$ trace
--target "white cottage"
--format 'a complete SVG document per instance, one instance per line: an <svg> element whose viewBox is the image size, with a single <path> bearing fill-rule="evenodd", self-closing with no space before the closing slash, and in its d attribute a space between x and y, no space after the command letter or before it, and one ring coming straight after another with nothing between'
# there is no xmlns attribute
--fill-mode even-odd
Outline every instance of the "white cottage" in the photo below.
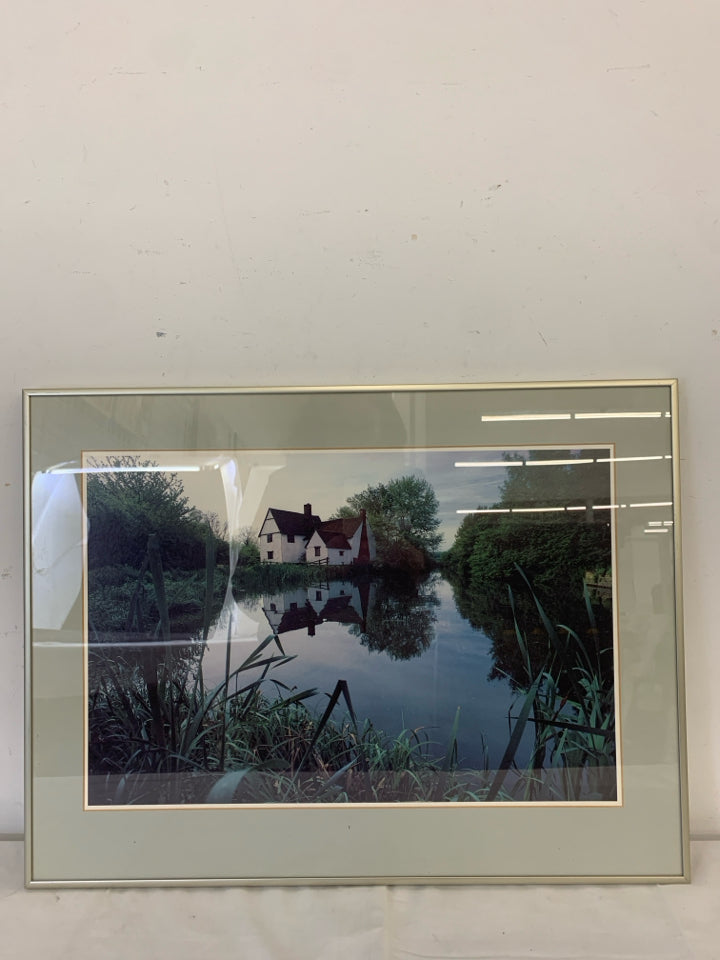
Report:
<svg viewBox="0 0 720 960"><path fill-rule="evenodd" d="M337 565L368 564L376 558L375 539L364 510L356 517L345 517L321 522L319 516L313 514L311 504L305 504L302 513L274 508L268 510L258 535L258 541L261 561L273 563L304 563Z"/></svg>
<svg viewBox="0 0 720 960"><path fill-rule="evenodd" d="M305 562L306 546L315 529L321 524L320 517L312 514L311 504L305 504L303 513L273 508L268 510L258 535L258 543L262 562L289 563Z"/></svg>
<svg viewBox="0 0 720 960"><path fill-rule="evenodd" d="M375 539L367 519L364 509L359 516L347 518L338 518L320 523L308 541L305 552L307 563L336 565L367 564L376 558Z"/></svg>

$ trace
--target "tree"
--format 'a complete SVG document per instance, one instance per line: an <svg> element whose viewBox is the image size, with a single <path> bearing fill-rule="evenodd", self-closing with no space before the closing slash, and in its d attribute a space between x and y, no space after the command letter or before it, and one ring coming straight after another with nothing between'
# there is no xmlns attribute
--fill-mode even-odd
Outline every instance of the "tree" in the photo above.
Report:
<svg viewBox="0 0 720 960"><path fill-rule="evenodd" d="M536 466L511 467L506 470L506 478L500 489L500 500L495 507L554 507L583 506L590 507L594 504L609 504L610 486L609 463L597 463L598 450L557 451L551 450L532 450L531 462L563 460L568 462ZM592 518L592 514L579 511L569 518L581 521ZM507 454L505 458L507 462L519 460L517 454Z"/></svg>
<svg viewBox="0 0 720 960"><path fill-rule="evenodd" d="M245 526L238 531L233 541L233 546L237 549L238 555L238 563L241 565L250 566L260 564L260 552L257 541L257 537L250 526Z"/></svg>
<svg viewBox="0 0 720 960"><path fill-rule="evenodd" d="M420 570L427 567L440 544L442 537L437 532L440 522L438 515L438 500L431 485L425 478L414 475L408 475L369 487L363 491L348 498L347 504L337 512L337 516L356 516L364 509L376 540L378 559L383 563Z"/></svg>
<svg viewBox="0 0 720 960"><path fill-rule="evenodd" d="M145 556L149 535L157 535L164 562L169 566L185 569L202 568L205 562L205 538L208 525L198 510L191 506L177 474L158 470L156 464L130 456L119 456L89 465L97 469L87 474L88 558L91 567L121 564L139 568Z"/></svg>
<svg viewBox="0 0 720 960"><path fill-rule="evenodd" d="M510 512L491 514L472 514L466 517L458 530L447 560L463 583L478 589L483 583L516 579L518 565L539 585L564 582L580 590L586 571L610 568L611 561L610 510L592 510L593 506L608 505L610 501L610 472L608 463L597 463L597 450L564 452L560 456L557 450L532 451L532 460L564 460L570 463L507 467L505 480L500 488L500 499L493 506ZM517 455L507 454L506 461L518 460ZM580 507L585 509L566 511L563 507ZM556 508L556 512L544 512L548 508Z"/></svg>

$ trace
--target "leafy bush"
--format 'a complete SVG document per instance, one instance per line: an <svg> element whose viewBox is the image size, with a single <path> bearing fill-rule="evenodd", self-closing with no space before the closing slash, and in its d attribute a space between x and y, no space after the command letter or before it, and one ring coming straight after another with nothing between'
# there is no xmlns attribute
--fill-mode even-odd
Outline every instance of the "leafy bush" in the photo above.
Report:
<svg viewBox="0 0 720 960"><path fill-rule="evenodd" d="M480 589L489 581L517 581L517 566L521 567L535 584L541 585L575 575L577 570L608 569L611 555L611 532L608 522L546 521L512 518L495 520L476 515L466 518L446 559L448 566L470 586Z"/></svg>

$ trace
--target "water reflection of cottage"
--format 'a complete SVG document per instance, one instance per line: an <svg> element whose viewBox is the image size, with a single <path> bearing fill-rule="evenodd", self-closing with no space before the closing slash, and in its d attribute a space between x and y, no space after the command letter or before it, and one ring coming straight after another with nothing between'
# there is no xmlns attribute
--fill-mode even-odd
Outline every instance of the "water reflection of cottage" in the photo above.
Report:
<svg viewBox="0 0 720 960"><path fill-rule="evenodd" d="M264 562L279 563L303 563L336 565L367 564L376 558L375 539L364 509L358 516L338 518L325 521L314 515L310 504L305 504L303 513L272 508L268 510L258 535L261 558Z"/></svg>
<svg viewBox="0 0 720 960"><path fill-rule="evenodd" d="M280 592L264 598L262 608L274 635L305 629L310 636L314 636L317 626L324 622L335 622L347 625L357 625L363 632L366 628L367 618L375 585L369 582L357 584L345 581L333 581L315 586Z"/></svg>

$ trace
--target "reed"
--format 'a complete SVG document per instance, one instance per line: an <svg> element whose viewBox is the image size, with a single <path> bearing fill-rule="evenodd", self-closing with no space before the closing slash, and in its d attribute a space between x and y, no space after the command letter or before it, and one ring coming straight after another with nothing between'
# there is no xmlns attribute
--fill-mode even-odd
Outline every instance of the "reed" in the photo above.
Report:
<svg viewBox="0 0 720 960"><path fill-rule="evenodd" d="M528 682L518 689L520 712L512 718L511 736L488 795L488 799L495 799L502 787L510 783L512 798L521 800L544 799L571 801L615 798L616 784L615 699L614 680L611 672L602 668L603 650L590 647L575 630L566 625L551 622L525 573L518 567L518 571L526 584L547 634L546 657L539 667L533 668L528 651L529 645L518 623L512 588L508 588L517 641L526 667ZM528 724L535 728L530 758L524 770L518 767L515 758ZM595 632L595 620L587 589L585 594L591 635Z"/></svg>
<svg viewBox="0 0 720 960"><path fill-rule="evenodd" d="M107 671L96 689L91 704L90 767L107 802L170 802L179 795L173 784L182 784L183 802L381 802L474 799L489 788L488 772L457 770L457 729L459 714L445 756L438 759L428 734L421 730L404 730L391 739L369 721L357 722L345 683L339 680L322 714L308 709L306 701L317 693L311 689L269 699L262 688L272 669L291 658L264 652L274 638L270 637L260 644L247 661L202 698L194 670L170 683L159 682L158 691L163 705L164 737L160 744L155 738L155 717L142 672L124 662L106 663ZM248 670L260 671L250 682L229 693L229 684ZM162 790L150 801L151 775L155 775ZM115 784L110 797L107 784Z"/></svg>

